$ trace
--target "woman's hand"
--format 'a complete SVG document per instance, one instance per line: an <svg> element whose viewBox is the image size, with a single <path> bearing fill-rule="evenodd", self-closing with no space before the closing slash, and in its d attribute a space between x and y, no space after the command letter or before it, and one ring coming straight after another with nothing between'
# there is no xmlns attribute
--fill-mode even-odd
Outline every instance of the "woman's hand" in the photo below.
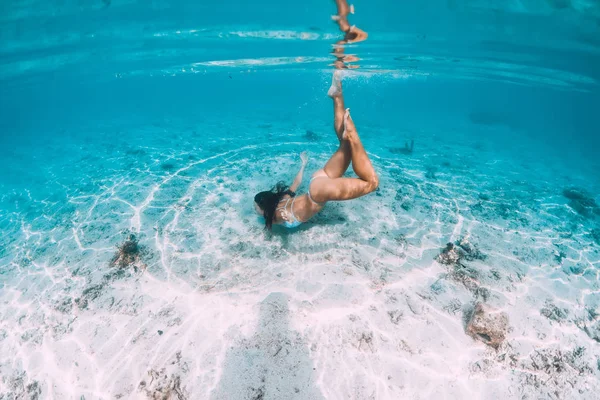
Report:
<svg viewBox="0 0 600 400"><path fill-rule="evenodd" d="M305 151L301 153L300 156L302 163L303 166L306 166L308 161L308 156L306 151Z"/></svg>
<svg viewBox="0 0 600 400"><path fill-rule="evenodd" d="M294 192L296 192L301 183L303 175L303 173L308 161L308 156L306 151L305 151L300 154L301 162L302 160L302 165L291 186L290 185L290 190Z"/></svg>

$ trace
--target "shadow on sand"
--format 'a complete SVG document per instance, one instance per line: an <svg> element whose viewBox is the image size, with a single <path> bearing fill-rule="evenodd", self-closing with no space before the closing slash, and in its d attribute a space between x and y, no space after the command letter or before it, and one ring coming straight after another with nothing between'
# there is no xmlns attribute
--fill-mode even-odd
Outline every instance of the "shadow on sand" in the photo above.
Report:
<svg viewBox="0 0 600 400"><path fill-rule="evenodd" d="M228 351L223 366L224 372L218 385L211 397L212 400L285 400L289 399L300 400L319 400L324 398L315 384L315 373L312 361L309 356L307 347L300 335L289 329L288 314L288 297L281 293L272 293L261 302L257 332L249 338L242 338Z"/></svg>

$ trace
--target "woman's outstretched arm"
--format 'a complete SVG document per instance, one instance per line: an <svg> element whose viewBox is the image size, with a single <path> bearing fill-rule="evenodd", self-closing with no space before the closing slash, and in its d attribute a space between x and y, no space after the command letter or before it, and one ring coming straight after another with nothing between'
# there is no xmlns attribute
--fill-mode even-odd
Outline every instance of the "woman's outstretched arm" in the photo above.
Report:
<svg viewBox="0 0 600 400"><path fill-rule="evenodd" d="M302 159L302 164L300 169L293 182L290 188L291 191L296 192L302 181L303 177L304 170L307 164L308 158L306 152L302 152L300 155L301 161Z"/></svg>

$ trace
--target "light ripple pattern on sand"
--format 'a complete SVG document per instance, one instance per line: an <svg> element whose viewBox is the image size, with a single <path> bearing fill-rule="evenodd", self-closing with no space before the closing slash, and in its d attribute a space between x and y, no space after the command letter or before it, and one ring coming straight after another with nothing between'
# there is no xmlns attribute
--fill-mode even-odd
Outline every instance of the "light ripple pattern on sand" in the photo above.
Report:
<svg viewBox="0 0 600 400"><path fill-rule="evenodd" d="M565 165L551 164L528 153L528 145L506 126L479 126L481 142L475 144L463 139L460 127L440 139L434 131L420 130L419 154L404 155L389 143L399 142L406 133L365 125L362 130L386 135L390 142L369 142L375 165L381 173L381 188L369 197L352 202L329 204L320 215L293 233L265 234L249 199L279 179L288 179L297 164L297 149L307 149L311 155L310 170L323 165L334 147L330 140L311 142L296 125L239 118L234 127L206 119L202 129L213 133L210 138L192 133L180 135L186 128L175 121L142 129L144 141L98 135L98 144L75 151L58 142L48 149L61 154L45 173L55 196L37 197L35 187L3 195L1 223L10 237L0 256L4 282L0 291L0 352L1 394L47 398L153 397L167 389L186 398L277 398L277 389L297 398L512 398L537 395L592 399L599 389L599 354L593 329L598 325L600 251L591 235L594 221L579 214L557 188L577 185L598 194L594 181L565 179ZM495 351L465 335L464 319L475 302L483 300L509 314L511 328L506 345ZM435 260L447 242L468 238L486 257L465 263L469 277ZM119 270L109 265L118 245L132 232L142 245L145 270ZM69 180L59 172L73 163L79 166L78 174ZM499 150L495 137L515 144L506 154ZM314 130L330 132L329 121L315 122ZM544 171L533 181L528 170ZM264 133L248 137L240 133L258 130Z"/></svg>

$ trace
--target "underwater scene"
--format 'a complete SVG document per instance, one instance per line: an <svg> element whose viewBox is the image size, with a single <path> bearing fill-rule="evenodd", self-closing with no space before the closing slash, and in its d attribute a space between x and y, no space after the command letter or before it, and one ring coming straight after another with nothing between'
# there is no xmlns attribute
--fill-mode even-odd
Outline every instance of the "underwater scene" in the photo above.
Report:
<svg viewBox="0 0 600 400"><path fill-rule="evenodd" d="M122 0L3 0L0 7L0 399L320 400L324 399L599 399L600 389L600 2L593 0L355 0L256 1Z"/></svg>

